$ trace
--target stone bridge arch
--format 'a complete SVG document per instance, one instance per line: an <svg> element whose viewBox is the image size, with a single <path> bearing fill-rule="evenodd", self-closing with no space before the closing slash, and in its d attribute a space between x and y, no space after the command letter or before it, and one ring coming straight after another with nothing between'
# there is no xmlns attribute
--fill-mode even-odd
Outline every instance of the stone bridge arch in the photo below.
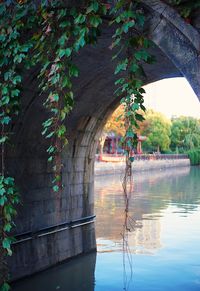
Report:
<svg viewBox="0 0 200 291"><path fill-rule="evenodd" d="M94 156L99 135L107 118L120 102L113 93L115 77L113 73L115 65L111 60L112 52L109 48L111 43L112 29L107 26L106 19L102 26L102 34L96 47L89 46L83 49L79 56L75 60L79 67L81 73L79 79L74 82L75 106L67 121L68 129L69 147L62 153L63 168L62 179L64 186L62 193L56 194L52 191L52 174L51 169L47 162L46 142L41 135L41 125L48 114L42 106L43 97L38 98L36 72L32 71L25 77L23 93L22 113L13 128L15 149L11 150L7 159L7 167L10 173L15 177L23 197L23 205L19 207L16 228L17 241L14 245L14 254L9 263L13 280L33 273L69 258L96 249L94 223L92 223L94 207L93 182ZM200 36L198 30L181 19L176 11L160 1L154 1L144 0L144 8L148 17L148 24L146 28L150 37L156 45L152 50L158 61L153 65L145 66L146 84L163 78L183 76L187 78L199 98L200 98Z"/></svg>

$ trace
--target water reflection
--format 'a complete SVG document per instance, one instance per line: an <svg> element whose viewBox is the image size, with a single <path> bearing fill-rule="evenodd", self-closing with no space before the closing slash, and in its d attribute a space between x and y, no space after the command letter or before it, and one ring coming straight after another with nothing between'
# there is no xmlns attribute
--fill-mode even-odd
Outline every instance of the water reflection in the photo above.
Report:
<svg viewBox="0 0 200 291"><path fill-rule="evenodd" d="M52 291L56 290L63 291L94 291L94 275L96 259L96 253L92 253L87 255L80 257L67 263L64 263L50 269L37 274L27 279L21 280L14 284L13 291Z"/></svg>
<svg viewBox="0 0 200 291"><path fill-rule="evenodd" d="M152 253L157 249L161 248L162 244L160 239L161 225L160 221L164 214L165 209L170 206L174 206L172 213L177 213L186 215L192 211L197 210L200 201L199 168L187 168L171 169L162 171L137 174L133 176L134 184L134 191L129 202L129 214L135 222L135 229L129 235L129 244L132 252L137 253ZM98 177L95 182L96 196L97 233L99 252L110 249L110 251L119 251L121 239L121 228L123 224L124 216L123 208L124 204L120 180L119 176L113 176L108 179L102 177ZM115 243L105 244L105 239Z"/></svg>
<svg viewBox="0 0 200 291"><path fill-rule="evenodd" d="M188 168L182 168L147 172L134 175L134 188L129 201L129 216L133 224L131 230L128 234L128 241L131 254L133 273L132 281L128 281L129 291L195 291L200 290L200 203L200 167ZM123 264L123 247L122 232L124 220L124 200L119 176L96 177L95 186L95 212L97 216L96 227L98 249L97 260L95 254L83 256L17 283L14 287L13 291L51 291L55 290L72 291L124 291ZM130 279L131 271L127 269L126 278Z"/></svg>

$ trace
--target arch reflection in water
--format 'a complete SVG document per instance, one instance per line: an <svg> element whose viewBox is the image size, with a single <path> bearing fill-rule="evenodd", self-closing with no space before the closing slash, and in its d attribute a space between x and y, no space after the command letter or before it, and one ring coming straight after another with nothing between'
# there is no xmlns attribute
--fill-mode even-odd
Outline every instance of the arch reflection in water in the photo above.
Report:
<svg viewBox="0 0 200 291"><path fill-rule="evenodd" d="M134 221L133 228L127 237L132 257L132 264L133 273L132 280L129 285L129 291L179 291L200 290L200 282L199 278L200 270L200 253L199 249L200 241L200 167L189 167L133 174L134 188L129 203L129 216ZM15 283L13 291L51 291L55 290L70 291L124 291L123 270L123 248L122 229L124 222L124 201L120 176L104 176L96 178L95 184L95 198L96 204L95 211L97 216L96 227L98 248L97 259L95 254L90 254L76 259L16 283ZM131 271L127 266L126 272L129 281Z"/></svg>
<svg viewBox="0 0 200 291"><path fill-rule="evenodd" d="M26 279L21 280L15 283L12 290L17 291L53 291L57 290L68 291L94 291L94 283L95 281L94 276L96 260L96 253L91 253L84 256L77 257L69 262L63 263L48 270L37 274Z"/></svg>

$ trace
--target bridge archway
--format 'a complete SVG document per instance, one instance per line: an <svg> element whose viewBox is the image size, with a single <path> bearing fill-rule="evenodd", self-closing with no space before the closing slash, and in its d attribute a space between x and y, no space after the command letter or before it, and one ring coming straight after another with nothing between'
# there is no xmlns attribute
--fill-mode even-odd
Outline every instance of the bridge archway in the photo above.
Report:
<svg viewBox="0 0 200 291"><path fill-rule="evenodd" d="M102 28L102 34L96 47L86 47L77 58L76 62L80 69L80 78L74 82L75 106L67 121L69 145L62 155L63 166L62 181L64 185L63 191L56 195L52 190L52 174L51 169L47 162L47 156L46 151L47 143L41 136L41 125L48 115L42 105L44 97L38 98L36 73L32 70L25 78L23 93L22 113L13 128L15 149L8 154L7 167L10 173L15 176L23 198L23 205L19 207L16 223L16 232L18 240L14 246L14 254L10 261L10 267L13 280L39 271L64 260L96 248L94 223L92 224L94 200L93 196L94 159L98 138L107 119L119 103L118 99L113 95L115 78L114 73L115 63L111 61L112 51L109 49L113 32L104 22ZM168 77L185 76L198 96L200 97L200 60L199 56L200 44L200 35L196 29L183 21L175 11L160 1L143 1L148 17L147 29L150 37L156 45L151 52L156 56L157 62L153 65L145 66L146 84Z"/></svg>

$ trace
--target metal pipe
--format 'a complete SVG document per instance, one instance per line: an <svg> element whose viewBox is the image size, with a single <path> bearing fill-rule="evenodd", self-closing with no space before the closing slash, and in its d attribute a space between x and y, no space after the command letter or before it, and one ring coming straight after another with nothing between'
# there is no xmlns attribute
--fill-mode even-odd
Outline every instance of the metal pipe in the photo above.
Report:
<svg viewBox="0 0 200 291"><path fill-rule="evenodd" d="M12 243L14 245L23 242L31 240L35 238L43 237L48 235L63 231L69 229L71 229L85 225L96 222L95 221L95 215L91 215L93 216L88 216L80 219L74 220L56 225L41 229L38 231L34 233L30 232L28 232L16 235L15 237L16 241ZM24 236L29 236L24 238L23 239ZM77 222L81 222L82 223L77 223Z"/></svg>

